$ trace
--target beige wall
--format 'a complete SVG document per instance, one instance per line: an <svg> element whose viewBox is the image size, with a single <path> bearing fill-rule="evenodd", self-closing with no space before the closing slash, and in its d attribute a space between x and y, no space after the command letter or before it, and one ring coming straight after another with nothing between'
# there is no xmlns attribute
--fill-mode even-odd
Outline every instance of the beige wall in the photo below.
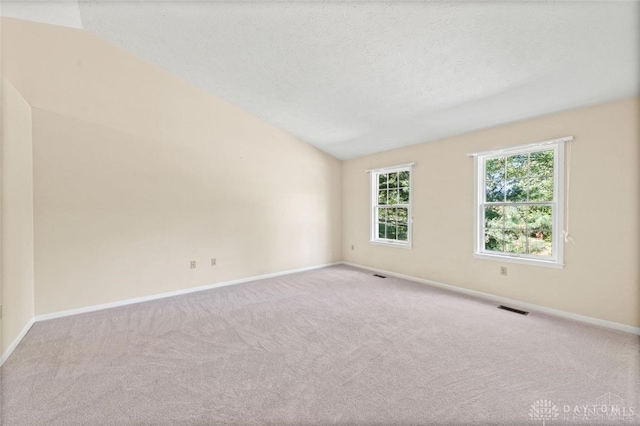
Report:
<svg viewBox="0 0 640 426"><path fill-rule="evenodd" d="M35 313L42 314L341 260L353 262L633 326L640 326L639 261L639 102L637 98L518 123L445 140L348 161L342 163L283 132L83 31L2 18L3 72L33 108L35 228ZM567 135L574 135L571 184L571 231L577 243L566 245L564 270L509 264L509 276L499 276L500 263L472 258L472 161L466 153ZM408 250L369 245L369 183L366 169L414 161L414 249ZM197 270L188 269L189 260L199 261ZM219 261L215 268L208 265L213 256Z"/></svg>
<svg viewBox="0 0 640 426"><path fill-rule="evenodd" d="M634 98L517 123L510 125L343 162L343 259L347 261L588 316L638 327L640 318L640 98ZM570 193L570 230L576 244L565 244L565 266L563 270L477 259L472 256L473 226L473 161L467 153L549 139L569 135L576 136L572 146ZM413 178L414 222L412 251L369 244L369 176L364 170L416 161ZM508 266L508 276L499 276L500 265Z"/></svg>
<svg viewBox="0 0 640 426"><path fill-rule="evenodd" d="M36 313L41 314L320 264L339 260L340 162L305 145L282 139L256 129L232 144L212 143L219 135L197 129L186 132L183 143L173 143L132 135L122 131L34 109L34 135L36 262ZM189 269L189 260L197 260L196 270ZM210 266L211 258L217 258L217 266Z"/></svg>
<svg viewBox="0 0 640 426"><path fill-rule="evenodd" d="M9 19L3 20L3 55L5 72L12 77L33 108L35 229L35 303L36 315L118 301L219 282L340 261L341 203L341 162L221 100L82 31ZM197 260L196 270L188 268L191 260ZM217 258L216 267L210 266L211 258Z"/></svg>
<svg viewBox="0 0 640 426"><path fill-rule="evenodd" d="M2 77L1 82L1 121L2 177L1 242L2 246L0 287L3 312L1 323L1 355L7 349L33 317L34 313L34 259L32 153L32 117L31 108L9 81Z"/></svg>

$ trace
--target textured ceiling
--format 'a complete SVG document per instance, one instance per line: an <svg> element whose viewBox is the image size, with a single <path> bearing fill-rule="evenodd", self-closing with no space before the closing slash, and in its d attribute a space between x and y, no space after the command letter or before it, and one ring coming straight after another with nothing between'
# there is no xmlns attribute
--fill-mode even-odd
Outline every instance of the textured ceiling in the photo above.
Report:
<svg viewBox="0 0 640 426"><path fill-rule="evenodd" d="M587 105L640 94L640 2L331 2L327 1L287 2L116 1L82 0L78 4L83 28L133 53L222 98L337 157L345 159Z"/></svg>
<svg viewBox="0 0 640 426"><path fill-rule="evenodd" d="M75 0L0 0L0 14L7 17L76 28L82 28L82 24L80 14L78 2Z"/></svg>

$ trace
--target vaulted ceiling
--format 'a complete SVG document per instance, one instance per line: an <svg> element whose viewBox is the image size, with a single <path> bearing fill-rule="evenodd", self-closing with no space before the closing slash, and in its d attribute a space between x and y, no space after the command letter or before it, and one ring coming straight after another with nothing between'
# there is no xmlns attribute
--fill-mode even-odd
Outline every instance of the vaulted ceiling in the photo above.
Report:
<svg viewBox="0 0 640 426"><path fill-rule="evenodd" d="M80 0L37 2L2 0L2 15L84 29L168 71L339 158L351 158L547 114L640 94L640 2L560 2L488 1L418 2L254 1L210 2L182 0L128 1Z"/></svg>

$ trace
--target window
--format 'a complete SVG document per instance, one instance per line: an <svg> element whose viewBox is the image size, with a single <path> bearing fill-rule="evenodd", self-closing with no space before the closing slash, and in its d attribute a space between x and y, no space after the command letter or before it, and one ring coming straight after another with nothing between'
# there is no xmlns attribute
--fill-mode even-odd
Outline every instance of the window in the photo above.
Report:
<svg viewBox="0 0 640 426"><path fill-rule="evenodd" d="M383 244L411 248L411 228L412 224L411 201L411 170L413 163L381 169L371 170L372 190L372 212L371 243Z"/></svg>
<svg viewBox="0 0 640 426"><path fill-rule="evenodd" d="M573 138L564 138L524 146L489 152L474 154L476 163L476 196L475 257L504 260L562 268L563 262L562 256L564 168L564 142Z"/></svg>

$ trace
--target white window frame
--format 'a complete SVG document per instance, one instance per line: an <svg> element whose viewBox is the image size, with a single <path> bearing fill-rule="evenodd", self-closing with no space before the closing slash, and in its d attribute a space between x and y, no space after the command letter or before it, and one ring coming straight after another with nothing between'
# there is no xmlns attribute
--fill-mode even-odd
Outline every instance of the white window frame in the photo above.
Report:
<svg viewBox="0 0 640 426"><path fill-rule="evenodd" d="M413 215L412 211L413 197L413 167L416 163L409 163L399 165L375 169L366 171L370 173L370 204L371 206L370 211L371 215L370 222L370 243L372 244L388 246L408 249L412 249L412 229ZM384 239L378 238L378 219L377 215L378 209L381 205L378 204L378 191L379 175L384 174L404 171L409 171L409 204L397 204L393 206L407 208L407 241Z"/></svg>
<svg viewBox="0 0 640 426"><path fill-rule="evenodd" d="M565 148L565 142L571 141L574 137L566 137L502 149L469 154L474 157L474 257L482 259L494 260L555 268L560 269L564 267L563 258L564 210L565 195L564 190L565 162L564 158ZM554 150L554 173L553 200L547 204L552 205L552 257L546 257L529 254L521 254L487 251L484 247L484 215L485 179L486 175L485 170L486 160L492 158L543 151ZM514 202L513 206L526 204Z"/></svg>

